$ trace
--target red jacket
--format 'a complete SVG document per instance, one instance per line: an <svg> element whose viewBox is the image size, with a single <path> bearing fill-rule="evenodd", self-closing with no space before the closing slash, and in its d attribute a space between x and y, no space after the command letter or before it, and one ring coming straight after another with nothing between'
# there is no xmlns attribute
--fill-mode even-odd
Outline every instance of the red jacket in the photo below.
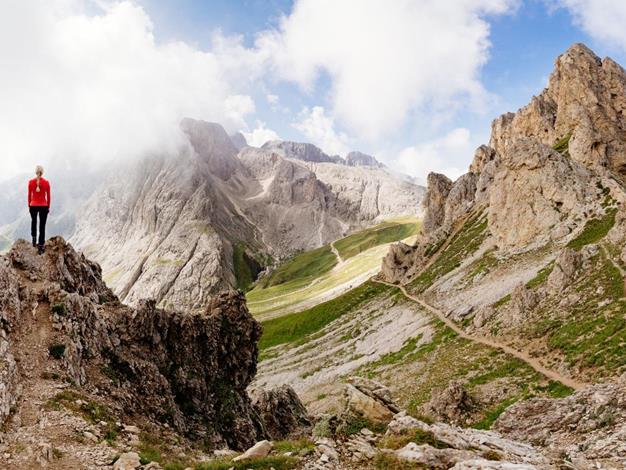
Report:
<svg viewBox="0 0 626 470"><path fill-rule="evenodd" d="M35 206L36 207L50 207L51 201L50 184L45 178L40 178L39 185L39 191L37 191L37 179L35 178L30 180L28 184L28 203L29 207Z"/></svg>

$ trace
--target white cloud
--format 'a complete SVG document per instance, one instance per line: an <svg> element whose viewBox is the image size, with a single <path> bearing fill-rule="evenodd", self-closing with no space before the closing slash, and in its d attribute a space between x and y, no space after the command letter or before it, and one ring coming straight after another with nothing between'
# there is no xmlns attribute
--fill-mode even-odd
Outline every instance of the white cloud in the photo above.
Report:
<svg viewBox="0 0 626 470"><path fill-rule="evenodd" d="M278 30L262 33L255 43L260 55L273 64L274 72L279 78L297 82L305 89L312 90L321 74L327 73L331 82L332 115L358 136L373 140L400 128L411 112L427 109L431 112L444 111L460 102L477 104L486 96L479 77L481 66L488 60L489 42L489 25L484 18L488 15L504 14L515 10L519 0L474 0L452 1L430 0L397 0L390 2L383 0L298 0L289 16L283 17Z"/></svg>
<svg viewBox="0 0 626 470"><path fill-rule="evenodd" d="M248 145L255 147L260 147L264 144L269 141L276 140L280 140L279 135L273 130L266 127L264 122L258 121L256 123L256 128L249 132L242 131L242 133L246 139Z"/></svg>
<svg viewBox="0 0 626 470"><path fill-rule="evenodd" d="M159 44L154 40L152 23L143 9L130 1L111 3L99 2L105 7L87 13L84 0L27 0L16 2L3 2L0 8L0 123L0 178L20 169L30 171L35 162L72 157L84 161L111 162L151 152L167 152L180 143L179 120L185 116L221 122L231 131L245 126L244 117L255 110L250 97L233 88L230 71L239 72L238 68L226 61L219 51L205 52L182 42Z"/></svg>
<svg viewBox="0 0 626 470"><path fill-rule="evenodd" d="M310 142L315 144L325 152L331 155L340 155L344 156L349 150L348 143L348 137L343 133L338 133L335 129L335 124L333 118L326 115L324 108L320 106L315 106L312 108L305 107L299 114L300 120L292 124L293 127L301 132Z"/></svg>
<svg viewBox="0 0 626 470"><path fill-rule="evenodd" d="M465 128L456 128L440 138L403 149L393 161L398 170L410 175L415 176L424 184L427 174L432 171L442 173L454 180L467 171L467 162L473 155L476 145L469 130Z"/></svg>
<svg viewBox="0 0 626 470"><path fill-rule="evenodd" d="M581 27L585 32L595 39L605 43L613 47L617 47L626 52L626 31L624 27L626 23L626 2L623 0L556 0L556 5L567 8L577 25ZM548 5L555 5L554 0Z"/></svg>
<svg viewBox="0 0 626 470"><path fill-rule="evenodd" d="M269 104L274 105L278 104L279 100L279 98L278 96L274 94L269 93L266 95L266 99Z"/></svg>

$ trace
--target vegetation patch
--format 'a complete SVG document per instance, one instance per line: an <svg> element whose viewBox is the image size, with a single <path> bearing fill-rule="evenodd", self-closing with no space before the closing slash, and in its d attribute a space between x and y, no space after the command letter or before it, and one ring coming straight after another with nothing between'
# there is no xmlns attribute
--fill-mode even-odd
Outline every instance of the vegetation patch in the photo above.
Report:
<svg viewBox="0 0 626 470"><path fill-rule="evenodd" d="M344 260L354 256L375 246L395 242L416 234L420 228L420 224L417 222L408 223L392 222L384 222L376 226L362 231L337 241L334 246Z"/></svg>
<svg viewBox="0 0 626 470"><path fill-rule="evenodd" d="M607 208L604 217L591 219L587 221L583 230L578 236L569 242L567 246L573 249L578 250L587 245L598 242L603 239L614 225L617 208Z"/></svg>
<svg viewBox="0 0 626 470"><path fill-rule="evenodd" d="M64 304L63 303L54 304L51 308L52 313L60 316L64 316L66 313L66 308Z"/></svg>
<svg viewBox="0 0 626 470"><path fill-rule="evenodd" d="M347 420L339 425L337 429L337 434L348 436L360 433L361 430L365 428L377 433L384 433L387 427L385 424L374 422L363 416L355 415L351 415Z"/></svg>
<svg viewBox="0 0 626 470"><path fill-rule="evenodd" d="M245 292L249 290L256 279L262 268L261 264L247 253L245 244L238 242L233 245L233 263L234 271L237 282L237 288Z"/></svg>
<svg viewBox="0 0 626 470"><path fill-rule="evenodd" d="M290 314L262 322L263 328L263 334L258 346L263 350L277 345L296 341L302 344L307 336L317 332L333 321L378 296L391 290L391 287L381 284L368 281L332 300L322 303L304 311Z"/></svg>
<svg viewBox="0 0 626 470"><path fill-rule="evenodd" d="M508 407L520 400L520 396L514 396L501 401L497 406L492 409L487 411L482 419L474 424L473 427L476 429L486 430L490 429L493 424L497 419Z"/></svg>
<svg viewBox="0 0 626 470"><path fill-rule="evenodd" d="M460 266L463 260L478 250L488 235L487 224L487 218L482 211L468 220L459 231L455 234L446 248L440 253L435 261L409 284L410 289L414 292L422 292L432 285L436 280Z"/></svg>
<svg viewBox="0 0 626 470"><path fill-rule="evenodd" d="M301 253L295 256L276 269L269 275L261 279L257 286L262 289L274 286L287 284L288 287L294 284L298 286L306 285L313 281L315 278L332 270L337 263L337 259L328 244L317 249Z"/></svg>
<svg viewBox="0 0 626 470"><path fill-rule="evenodd" d="M298 464L298 459L293 457L281 456L268 456L268 457L243 461L235 462L225 459L211 461L196 465L194 470L246 470L250 469L255 470L269 470L273 468L275 470L289 470L295 468Z"/></svg>
<svg viewBox="0 0 626 470"><path fill-rule="evenodd" d="M402 448L411 442L421 445L425 444L438 449L450 448L450 445L436 438L432 432L419 429L414 429L399 435L393 435L384 437L378 444L379 448L391 449L396 450Z"/></svg>
<svg viewBox="0 0 626 470"><path fill-rule="evenodd" d="M553 146L553 149L559 153L564 156L569 157L569 142L572 136L572 132L569 132L557 140Z"/></svg>
<svg viewBox="0 0 626 470"><path fill-rule="evenodd" d="M539 271L536 276L526 283L526 287L530 289L536 288L544 283L547 279L553 270L554 266L554 261L553 261Z"/></svg>
<svg viewBox="0 0 626 470"><path fill-rule="evenodd" d="M392 454L378 453L374 460L374 465L377 470L426 470L426 467L414 462L403 461L399 459L394 455Z"/></svg>
<svg viewBox="0 0 626 470"><path fill-rule="evenodd" d="M55 359L61 359L64 357L66 346L63 344L57 343L59 344L54 344L49 346L48 351L49 351L49 355Z"/></svg>

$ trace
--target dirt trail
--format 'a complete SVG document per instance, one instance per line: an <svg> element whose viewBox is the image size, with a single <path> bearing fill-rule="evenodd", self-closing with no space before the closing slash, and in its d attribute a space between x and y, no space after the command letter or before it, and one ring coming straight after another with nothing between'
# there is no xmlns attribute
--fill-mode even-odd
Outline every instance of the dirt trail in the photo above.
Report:
<svg viewBox="0 0 626 470"><path fill-rule="evenodd" d="M533 358L525 351L520 351L509 346L487 338L468 334L446 316L443 312L427 303L421 299L408 293L404 286L390 283L372 277L373 281L400 289L405 297L417 303L441 320L447 326L458 334L461 338L493 348L501 350L525 362L536 371L550 379L558 381L569 387L578 390L591 385L560 374L553 370L547 368L540 363L537 359Z"/></svg>

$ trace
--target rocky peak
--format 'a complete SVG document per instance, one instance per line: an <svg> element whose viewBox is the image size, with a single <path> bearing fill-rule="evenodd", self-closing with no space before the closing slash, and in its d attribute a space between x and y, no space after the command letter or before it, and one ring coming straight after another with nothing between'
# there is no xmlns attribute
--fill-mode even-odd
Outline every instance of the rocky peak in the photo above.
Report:
<svg viewBox="0 0 626 470"><path fill-rule="evenodd" d="M181 121L181 127L187 136L193 149L201 161L206 163L210 172L223 180L228 180L239 167L239 163L236 157L238 150L224 129L220 124L186 118Z"/></svg>
<svg viewBox="0 0 626 470"><path fill-rule="evenodd" d="M329 156L316 146L309 143L302 143L287 141L271 141L266 143L261 147L262 149L272 151L285 158L289 158L301 160L306 162L321 163L341 163L344 161L338 156Z"/></svg>
<svg viewBox="0 0 626 470"><path fill-rule="evenodd" d="M503 155L507 152L507 147L520 137L532 138L548 146L559 144L573 159L591 167L606 167L622 175L626 175L626 118L623 113L626 108L626 74L623 68L608 57L602 60L583 44L575 44L557 59L547 87L541 94L532 98L531 102L516 113L507 113L494 120L490 145L498 154Z"/></svg>
<svg viewBox="0 0 626 470"><path fill-rule="evenodd" d="M239 150L243 149L244 147L248 146L247 140L246 139L244 135L240 132L237 132L229 136L234 146Z"/></svg>
<svg viewBox="0 0 626 470"><path fill-rule="evenodd" d="M370 155L357 151L352 151L347 154L345 159L345 163L349 166L360 166L381 167L383 166L376 158Z"/></svg>

